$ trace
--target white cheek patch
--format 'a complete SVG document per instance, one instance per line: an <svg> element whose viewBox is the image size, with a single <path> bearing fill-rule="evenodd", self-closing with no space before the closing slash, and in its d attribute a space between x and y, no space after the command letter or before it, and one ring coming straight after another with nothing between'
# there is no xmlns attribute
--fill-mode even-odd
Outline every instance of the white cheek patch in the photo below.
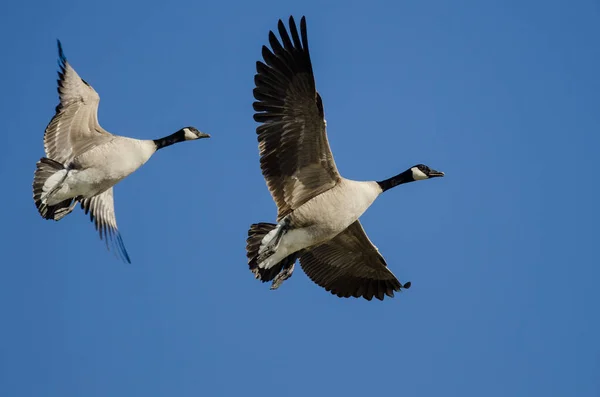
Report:
<svg viewBox="0 0 600 397"><path fill-rule="evenodd" d="M191 140L198 139L198 136L194 133L188 128L184 128L184 136L186 140Z"/></svg>
<svg viewBox="0 0 600 397"><path fill-rule="evenodd" d="M417 167L412 167L411 169L414 181L428 179L429 177Z"/></svg>

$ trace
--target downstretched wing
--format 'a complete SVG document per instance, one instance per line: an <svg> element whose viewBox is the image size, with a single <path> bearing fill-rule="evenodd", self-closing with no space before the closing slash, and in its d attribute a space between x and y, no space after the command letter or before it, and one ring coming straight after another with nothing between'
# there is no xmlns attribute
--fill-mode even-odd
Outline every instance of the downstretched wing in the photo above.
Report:
<svg viewBox="0 0 600 397"><path fill-rule="evenodd" d="M311 280L328 291L340 297L362 297L370 301L373 297L383 301L385 295L393 297L395 291L399 291L403 286L388 268L386 262L377 249L371 242L367 236L358 219L344 231L331 240L302 253L300 259L301 266ZM411 285L407 283L406 288Z"/></svg>
<svg viewBox="0 0 600 397"><path fill-rule="evenodd" d="M89 212L91 221L94 222L96 230L99 232L100 238L105 240L108 248L110 249L110 244L119 253L121 258L127 263L131 263L130 258L127 252L118 229L114 210L113 187L100 194L89 198L80 200L82 209L87 213Z"/></svg>
<svg viewBox="0 0 600 397"><path fill-rule="evenodd" d="M44 137L44 144L46 156L62 164L68 163L76 156L95 146L108 141L114 137L98 125L97 112L100 98L96 91L76 73L67 60L63 52L60 41L58 41L59 59L59 71L58 90L60 101L56 108L56 113L46 129Z"/></svg>
<svg viewBox="0 0 600 397"><path fill-rule="evenodd" d="M257 128L261 168L269 189L278 207L278 219L280 219L312 198L332 188L340 179L327 139L322 101L316 90L308 44L305 17L301 19L299 36L294 19L290 16L289 25L290 35L280 19L278 26L281 42L276 37L272 30L269 34L269 40L272 50L263 45L262 52L264 62L257 62L256 87L253 92L256 100L253 105L255 112L254 119L261 124Z"/></svg>

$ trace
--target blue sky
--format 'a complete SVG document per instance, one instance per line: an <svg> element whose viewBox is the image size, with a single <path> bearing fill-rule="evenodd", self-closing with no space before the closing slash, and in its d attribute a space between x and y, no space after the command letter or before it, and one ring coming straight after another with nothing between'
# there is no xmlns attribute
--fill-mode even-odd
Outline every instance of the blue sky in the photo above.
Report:
<svg viewBox="0 0 600 397"><path fill-rule="evenodd" d="M74 2L11 2L4 5L0 20L3 50L0 130L5 138L0 164L3 217L0 268L0 396L305 396L310 395L505 396L600 396L600 348L598 224L598 158L600 119L600 3L592 1L433 1L429 2L323 1L284 2L259 0L251 2ZM340 173L355 180L383 179L421 162L446 172L446 178L407 185L384 194L361 219L367 232L401 281L412 281L412 288L385 302L338 299L311 283L299 269L277 292L254 280L247 267L244 248L247 229L252 222L274 220L276 211L259 170L252 101L254 67L269 30L288 15L307 16L309 40L318 89L323 97L331 144ZM162 151L115 189L117 220L133 264L123 264L107 251L81 210L58 222L43 221L36 212L30 193L35 162L43 155L42 135L56 104L56 38L61 38L68 60L100 94L100 124L113 133L139 138L159 138L189 124L211 134L213 139L177 145Z"/></svg>

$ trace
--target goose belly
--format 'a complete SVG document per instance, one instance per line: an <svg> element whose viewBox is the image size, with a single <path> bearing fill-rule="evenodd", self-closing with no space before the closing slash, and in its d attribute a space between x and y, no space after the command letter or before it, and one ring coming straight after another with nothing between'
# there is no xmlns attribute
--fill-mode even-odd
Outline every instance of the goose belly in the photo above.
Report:
<svg viewBox="0 0 600 397"><path fill-rule="evenodd" d="M120 137L100 146L95 147L76 157L71 163L67 165L68 171L67 177L58 190L49 199L50 206L66 199L80 196L89 197L99 194L110 188L135 171L147 161L155 151L155 144L151 141L142 141Z"/></svg>
<svg viewBox="0 0 600 397"><path fill-rule="evenodd" d="M381 191L376 183L343 180L338 185L305 203L291 214L291 221L298 233L296 234L290 232L290 239L296 240L298 244L304 245L304 248L324 242L336 236L357 220L370 207Z"/></svg>
<svg viewBox="0 0 600 397"><path fill-rule="evenodd" d="M373 202L382 191L375 182L359 182L342 179L335 187L311 199L288 215L279 222L279 226L287 229L282 236L274 253L257 266L264 268L270 268L288 256L294 253L322 243L331 239L343 231L360 217ZM261 245L269 246L277 233L273 233L271 236L267 235Z"/></svg>
<svg viewBox="0 0 600 397"><path fill-rule="evenodd" d="M61 186L48 199L48 205L54 205L69 198L82 197L91 197L101 193L115 185L119 180L108 178L103 171L96 168L89 168L84 170L70 170Z"/></svg>
<svg viewBox="0 0 600 397"><path fill-rule="evenodd" d="M152 155L157 149L152 141L142 141L121 137L119 137L103 145L94 148L75 158L72 164L72 168L83 170L97 170L93 172L96 175L104 174L106 179L114 181L114 184L132 173L144 164Z"/></svg>

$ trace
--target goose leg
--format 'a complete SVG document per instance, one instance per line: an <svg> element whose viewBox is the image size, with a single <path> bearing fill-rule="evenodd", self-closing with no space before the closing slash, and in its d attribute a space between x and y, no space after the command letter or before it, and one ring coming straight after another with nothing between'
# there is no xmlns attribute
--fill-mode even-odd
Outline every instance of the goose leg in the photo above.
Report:
<svg viewBox="0 0 600 397"><path fill-rule="evenodd" d="M270 288L271 290L275 290L278 289L281 284L286 280L292 276L294 269L295 265L295 261L293 262L292 262L291 266L284 267L280 273L275 277Z"/></svg>

